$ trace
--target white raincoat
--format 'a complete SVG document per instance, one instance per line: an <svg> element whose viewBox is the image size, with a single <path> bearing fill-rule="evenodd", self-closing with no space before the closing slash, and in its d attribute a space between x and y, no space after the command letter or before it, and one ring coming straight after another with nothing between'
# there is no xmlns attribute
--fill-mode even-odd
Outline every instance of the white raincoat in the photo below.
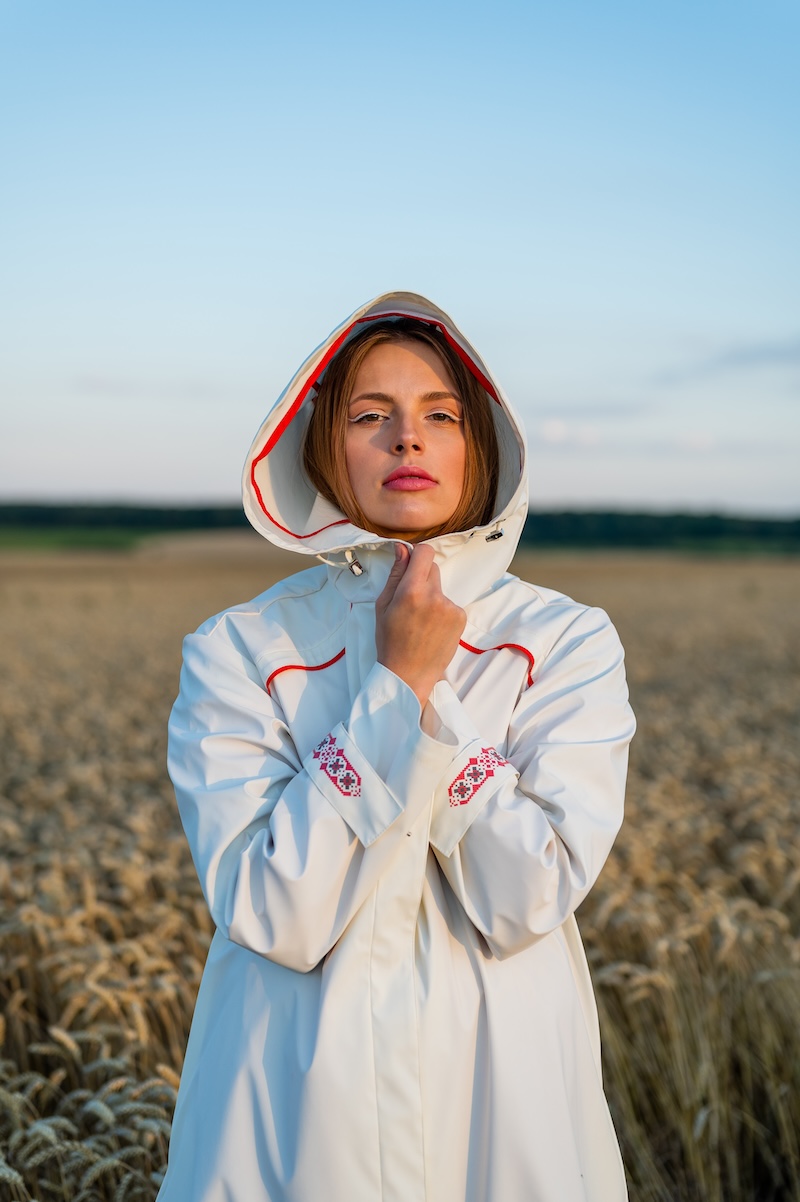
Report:
<svg viewBox="0 0 800 1202"><path fill-rule="evenodd" d="M169 766L194 861L217 928L201 984L183 1072L161 1202L615 1202L626 1197L621 1159L601 1084L598 1024L591 982L573 913L601 870L622 820L627 748L633 729L618 638L605 613L507 575L527 510L525 450L517 420L484 364L446 315L418 295L393 292L356 311L302 366L259 431L245 467L244 502L251 523L276 545L319 555L325 561L207 622L186 639L181 688L170 722ZM352 526L304 480L297 455L317 383L328 361L352 332L387 314L417 317L439 326L491 395L502 457L496 518L486 527L433 539L445 594L467 610L468 622L455 656L421 716L414 692L375 659L375 604L394 558L392 542Z"/></svg>

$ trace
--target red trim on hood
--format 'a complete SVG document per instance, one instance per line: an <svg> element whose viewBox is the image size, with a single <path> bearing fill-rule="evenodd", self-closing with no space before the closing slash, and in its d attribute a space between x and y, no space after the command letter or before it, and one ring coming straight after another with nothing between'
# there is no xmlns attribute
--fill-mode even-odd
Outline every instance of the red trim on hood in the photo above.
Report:
<svg viewBox="0 0 800 1202"><path fill-rule="evenodd" d="M504 649L510 649L521 653L527 658L528 662L527 683L528 687L533 685L532 671L535 663L535 659L532 653L526 648L521 645L513 643L507 643L488 648L481 649L473 646L460 639L458 645L471 652L480 655L490 651L494 651Z"/></svg>
<svg viewBox="0 0 800 1202"><path fill-rule="evenodd" d="M341 659L345 654L345 647L339 653L329 660L319 665L312 666L300 664L290 664L282 666L271 673L265 684L265 690L269 693L271 684L275 677L286 671L293 670L298 670L312 672L321 670L333 665Z"/></svg>
<svg viewBox="0 0 800 1202"><path fill-rule="evenodd" d="M396 317L407 317L437 327L449 345L493 399L499 404L499 399L492 383L477 367L468 354L455 340L442 322L432 318L422 318L415 314L399 311L390 311L363 316L352 323L333 341L320 362L314 375L305 381L290 408L278 424L262 450L251 462L250 479L252 487L261 510L276 528L300 540L311 538L323 531L342 524L349 524L345 517L306 534L299 534L282 525L267 509L255 476L256 467L274 448L283 435L322 373L356 326L367 322Z"/></svg>

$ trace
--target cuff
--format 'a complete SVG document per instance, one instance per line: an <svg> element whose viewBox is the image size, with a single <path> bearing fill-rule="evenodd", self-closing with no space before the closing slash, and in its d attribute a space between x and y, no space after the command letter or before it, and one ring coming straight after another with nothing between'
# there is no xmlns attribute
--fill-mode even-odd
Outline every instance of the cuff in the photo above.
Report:
<svg viewBox="0 0 800 1202"><path fill-rule="evenodd" d="M437 738L431 738L420 729L420 708L416 696L406 684L380 664L376 664L365 681L354 703L347 726L340 724L305 758L304 766L315 785L352 830L364 846L370 846L403 812L413 821L430 802L437 783L442 779L459 748L449 731L442 729Z"/></svg>
<svg viewBox="0 0 800 1202"><path fill-rule="evenodd" d="M451 761L436 789L430 836L430 845L445 857L449 857L472 823L488 801L505 781L518 775L512 764L503 758L494 747L487 746L471 722L458 699L447 684L438 684L433 699L439 721L458 738L459 752Z"/></svg>

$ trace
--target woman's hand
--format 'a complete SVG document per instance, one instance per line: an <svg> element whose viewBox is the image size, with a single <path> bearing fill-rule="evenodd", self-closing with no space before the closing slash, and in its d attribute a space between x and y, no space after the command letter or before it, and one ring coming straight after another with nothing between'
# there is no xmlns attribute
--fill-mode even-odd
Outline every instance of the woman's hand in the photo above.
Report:
<svg viewBox="0 0 800 1202"><path fill-rule="evenodd" d="M376 601L376 641L378 661L403 680L414 691L423 709L436 682L441 679L455 652L466 623L466 612L443 595L438 567L434 561L434 550L422 543L410 553L405 545L397 543L396 560L383 591Z"/></svg>

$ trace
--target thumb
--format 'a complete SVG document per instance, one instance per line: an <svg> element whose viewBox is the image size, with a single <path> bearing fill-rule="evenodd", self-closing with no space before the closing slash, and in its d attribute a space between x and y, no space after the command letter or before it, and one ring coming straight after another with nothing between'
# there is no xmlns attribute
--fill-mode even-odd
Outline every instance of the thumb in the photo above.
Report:
<svg viewBox="0 0 800 1202"><path fill-rule="evenodd" d="M395 545L395 560L383 590L376 601L376 605L383 609L387 608L391 602L408 566L410 555L407 547L398 541Z"/></svg>

